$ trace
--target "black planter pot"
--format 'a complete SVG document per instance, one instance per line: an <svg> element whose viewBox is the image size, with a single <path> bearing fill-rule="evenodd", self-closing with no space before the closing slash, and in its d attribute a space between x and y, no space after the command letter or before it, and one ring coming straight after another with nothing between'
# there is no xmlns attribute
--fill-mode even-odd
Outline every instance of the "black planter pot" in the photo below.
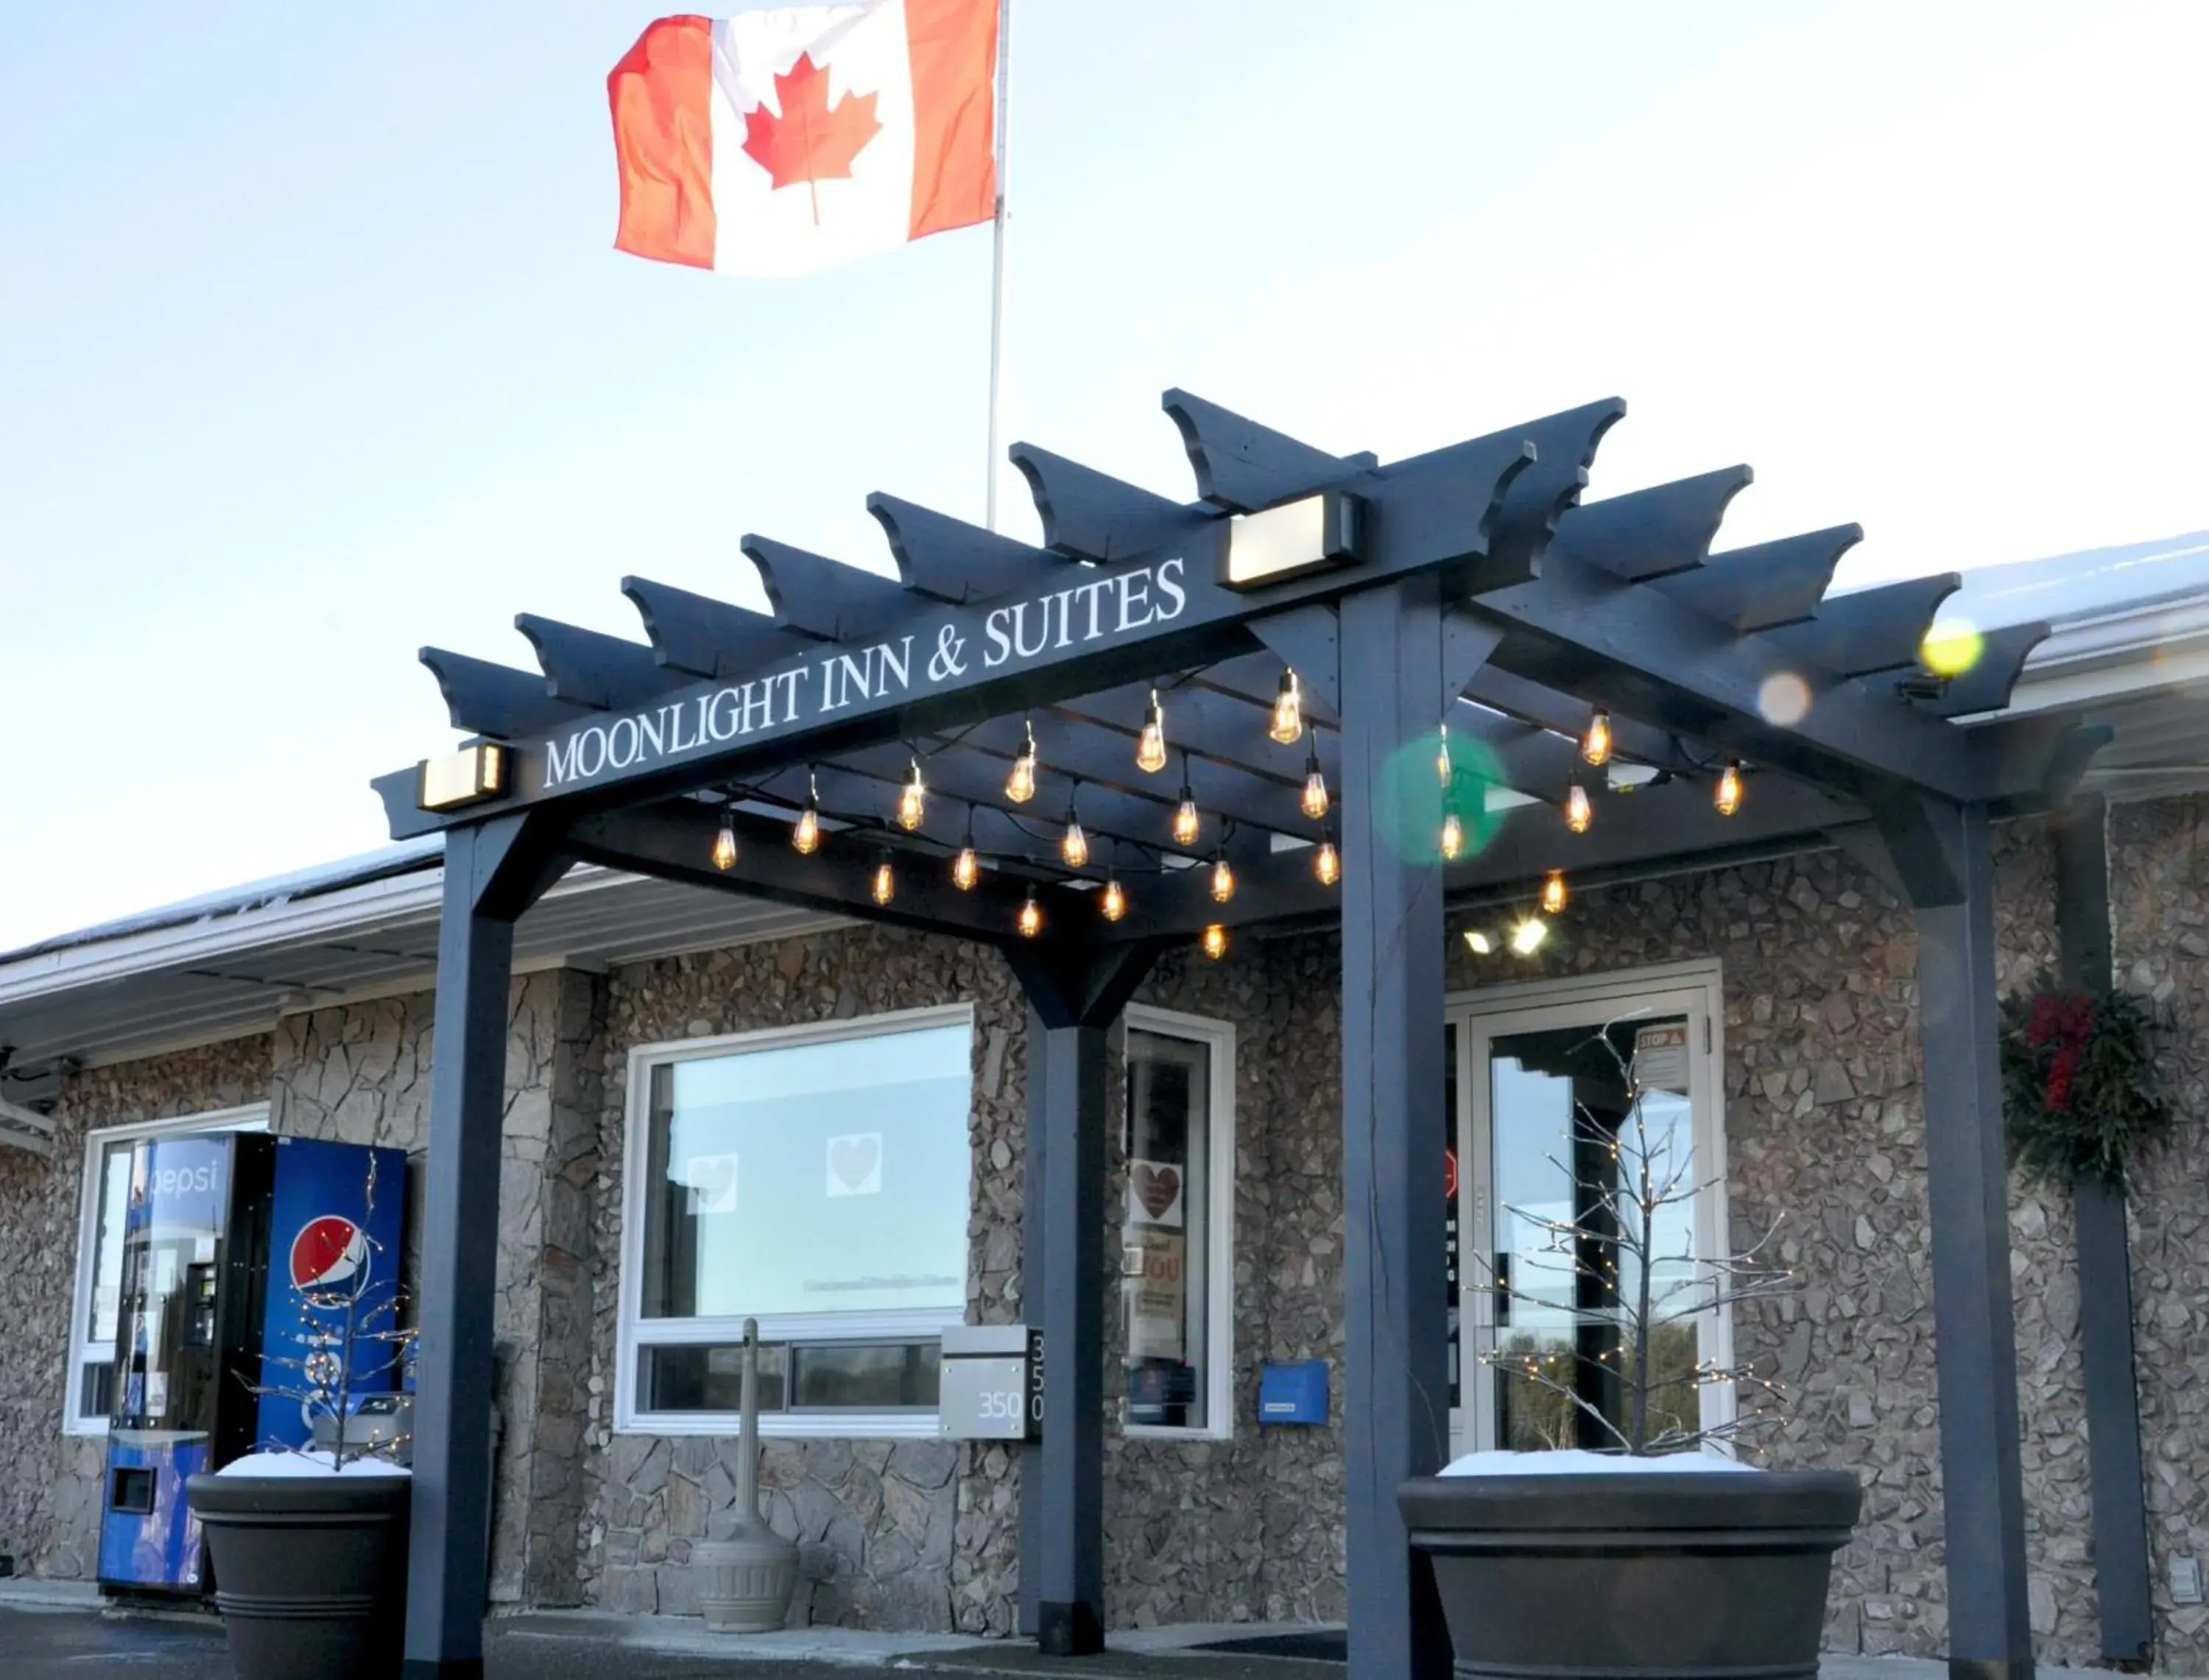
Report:
<svg viewBox="0 0 2209 1680"><path fill-rule="evenodd" d="M266 1478L203 1474L190 1478L187 1496L202 1525L237 1680L396 1680L402 1661L411 1477L382 1475Z"/></svg>
<svg viewBox="0 0 2209 1680"><path fill-rule="evenodd" d="M1614 1680L1687 1680L1687 1677L1725 1677L1727 1680L1815 1680L1833 1553L1848 1541L1860 1507L1860 1486L1849 1472L1622 1473L1413 1478L1399 1486L1399 1501L1415 1549L1430 1557L1460 1676L1465 1680L1555 1680L1600 1676Z"/></svg>

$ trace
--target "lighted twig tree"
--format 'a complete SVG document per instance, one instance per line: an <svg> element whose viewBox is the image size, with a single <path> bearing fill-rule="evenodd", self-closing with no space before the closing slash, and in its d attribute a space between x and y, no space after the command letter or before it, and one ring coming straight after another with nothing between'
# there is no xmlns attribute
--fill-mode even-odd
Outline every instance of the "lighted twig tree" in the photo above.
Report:
<svg viewBox="0 0 2209 1680"><path fill-rule="evenodd" d="M300 1310L302 1354L263 1355L263 1371L286 1373L279 1381L246 1384L256 1397L295 1400L309 1429L310 1450L318 1420L329 1422L331 1471L369 1457L397 1460L412 1440L404 1431L370 1440L357 1440L349 1424L356 1394L388 1392L417 1335L414 1328L399 1324L401 1295L399 1282L379 1264L384 1247L370 1235L377 1188L376 1159L369 1157L360 1219L318 1220L334 1227L304 1278L295 1256L287 1286ZM299 1451L287 1443L271 1441L262 1450Z"/></svg>
<svg viewBox="0 0 2209 1680"><path fill-rule="evenodd" d="M1755 1243L1738 1254L1701 1255L1694 1251L1693 1219L1673 1214L1720 1183L1717 1177L1698 1178L1691 1135L1668 1121L1652 1125L1639 1059L1622 1052L1613 1022L1591 1038L1616 1075L1621 1103L1599 1112L1575 1094L1568 1137L1572 1166L1552 1153L1547 1158L1573 1189L1572 1217L1560 1219L1515 1206L1506 1208L1542 1239L1523 1265L1502 1274L1485 1255L1497 1304L1556 1310L1556 1298L1537 1294L1517 1273L1533 1268L1571 1284L1573 1339L1568 1348L1545 1348L1538 1336L1521 1334L1481 1353L1481 1361L1526 1387L1533 1401L1521 1423L1546 1448L1592 1444L1595 1450L1647 1457L1744 1438L1773 1424L1779 1388L1744 1361L1723 1362L1698 1353L1698 1328L1726 1310L1792 1293L1792 1276L1765 1258L1780 1223L1777 1218ZM1707 1424L1702 1418L1702 1393L1723 1384L1734 1388L1737 1404L1730 1415ZM1682 1227L1676 1248L1665 1227Z"/></svg>

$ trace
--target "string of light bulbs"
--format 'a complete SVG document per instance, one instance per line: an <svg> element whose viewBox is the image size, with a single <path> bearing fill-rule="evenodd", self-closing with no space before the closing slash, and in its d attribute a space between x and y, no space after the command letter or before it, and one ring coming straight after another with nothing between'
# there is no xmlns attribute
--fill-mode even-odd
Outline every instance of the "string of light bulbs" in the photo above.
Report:
<svg viewBox="0 0 2209 1680"><path fill-rule="evenodd" d="M1335 803L1314 738L1307 750L1298 807L1307 820L1325 825L1313 851L1313 875L1325 887L1339 886L1344 867L1331 816ZM1570 899L1564 870L1548 870L1538 892L1538 907L1503 936L1514 950L1530 954L1547 935L1544 920L1562 914ZM908 775L899 784L889 821L860 819L918 834L926 825L930 792L921 750L910 752ZM1269 713L1267 734L1279 745L1303 741L1307 728L1301 679L1294 666L1285 666ZM1144 774L1160 774L1171 760L1164 702L1154 686L1148 693L1135 749L1135 765ZM1192 751L1183 747L1180 786L1169 827L1174 846L1198 858L1207 825L1192 783ZM1030 804L1038 791L1042 757L1032 720L1022 719L1020 743L1003 790L1010 806ZM1095 851L1078 810L1081 777L1070 775L1066 811L1057 835L1058 860L1070 871L1086 871ZM1713 809L1728 818L1740 811L1747 793L1744 766L1737 757L1698 764L1690 757L1688 773L1711 773ZM804 802L792 822L791 845L802 856L818 852L824 833L816 765L808 765ZM1602 770L1614 761L1618 739L1607 709L1593 708L1579 741L1579 757L1589 769ZM743 854L735 816L741 792L724 788L710 858L723 873L734 870ZM977 804L969 800L960 845L950 858L949 877L959 892L973 892L981 882L982 860L973 834ZM1235 822L1224 818L1211 846L1207 875L1210 897L1221 906L1231 902L1239 883L1225 848ZM1114 836L1097 899L1098 912L1108 923L1125 919L1132 903L1122 876L1119 837ZM1574 835L1589 832L1596 814L1588 781L1576 772L1568 782L1561 808L1566 826ZM1467 828L1454 798L1447 798L1439 840L1442 859L1455 862L1467 851ZM894 854L882 846L870 878L870 893L877 906L891 903L899 887ZM1445 792L1454 796L1458 787L1448 720L1438 728L1435 766ZM1044 924L1043 905L1032 883L1028 885L1014 920L1018 932L1038 937ZM1199 942L1208 956L1224 956L1230 942L1223 923L1207 924ZM1477 953L1496 949L1496 939L1484 930L1472 930L1465 936ZM1004 816L1024 833L1036 833L1009 810Z"/></svg>

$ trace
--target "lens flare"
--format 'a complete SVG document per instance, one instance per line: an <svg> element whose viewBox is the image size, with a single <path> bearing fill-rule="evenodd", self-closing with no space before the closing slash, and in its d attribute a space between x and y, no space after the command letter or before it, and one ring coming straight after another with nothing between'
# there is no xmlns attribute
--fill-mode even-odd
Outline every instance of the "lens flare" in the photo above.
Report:
<svg viewBox="0 0 2209 1680"><path fill-rule="evenodd" d="M1953 619L1934 623L1920 647L1920 660L1927 670L1940 677L1952 678L1964 674L1976 666L1984 652L1984 638L1976 627L1965 620Z"/></svg>

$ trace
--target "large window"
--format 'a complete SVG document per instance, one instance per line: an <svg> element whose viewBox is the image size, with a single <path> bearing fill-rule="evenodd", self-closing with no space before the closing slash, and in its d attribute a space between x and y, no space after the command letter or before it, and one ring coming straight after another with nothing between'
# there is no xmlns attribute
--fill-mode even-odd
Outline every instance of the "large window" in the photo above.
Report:
<svg viewBox="0 0 2209 1680"><path fill-rule="evenodd" d="M1121 1220L1122 1292L1128 1432L1227 1438L1232 1426L1232 1246L1234 1038L1231 1027L1138 1006L1127 1011L1126 1196Z"/></svg>
<svg viewBox="0 0 2209 1680"><path fill-rule="evenodd" d="M656 1432L734 1433L743 1319L757 1319L764 1348L760 1397L765 1434L935 1434L939 1333L966 1314L971 1190L972 1009L960 1006L638 1050L631 1058L622 1290L622 1371L617 1425Z"/></svg>
<svg viewBox="0 0 2209 1680"><path fill-rule="evenodd" d="M265 1130L268 1114L265 1105L95 1130L87 1135L85 1147L77 1268L69 1336L69 1388L64 1404L64 1430L73 1434L105 1434L112 1400L113 1353L121 1291L121 1263L132 1148L146 1138L185 1132Z"/></svg>

